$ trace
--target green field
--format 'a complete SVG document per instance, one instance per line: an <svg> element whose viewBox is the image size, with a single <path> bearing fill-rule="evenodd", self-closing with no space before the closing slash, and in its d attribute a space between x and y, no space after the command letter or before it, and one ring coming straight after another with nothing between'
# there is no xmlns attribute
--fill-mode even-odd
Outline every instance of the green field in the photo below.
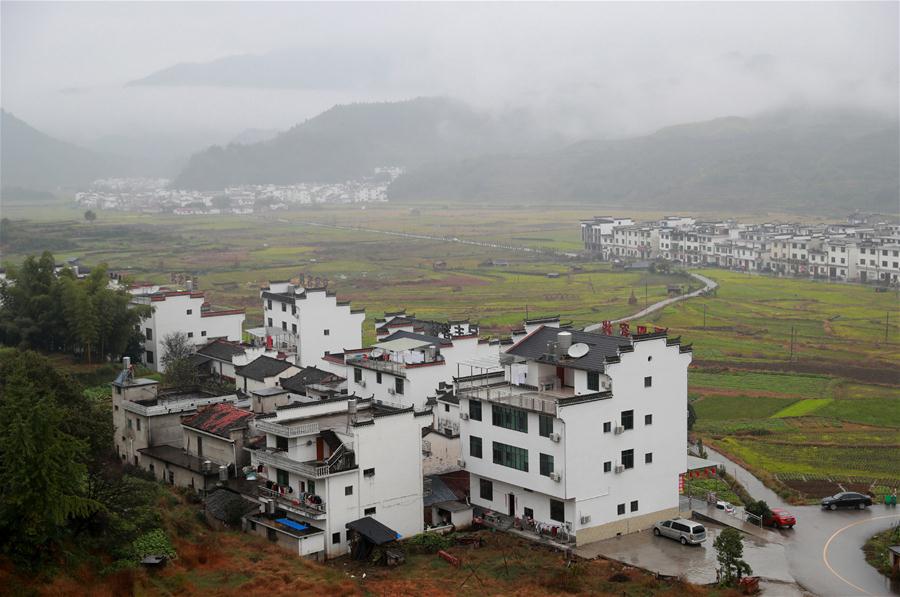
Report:
<svg viewBox="0 0 900 597"><path fill-rule="evenodd" d="M4 202L3 260L14 263L29 254L50 248L59 260L76 256L89 265L104 262L137 280L168 283L173 273L195 278L214 304L246 308L248 326L260 324L259 287L269 280L311 277L324 281L342 297L367 310L365 341L374 339L374 319L385 311L403 308L426 318L468 318L480 322L483 335L503 336L526 316L560 315L578 326L623 317L666 295L667 285L697 286L689 276L613 271L609 264L575 260L560 253L499 249L443 241L404 238L375 232L316 226L312 223L414 233L556 251L577 251L580 247L578 221L594 214L583 208L511 208L377 205L315 208L250 216L178 216L104 212L91 225L68 203L34 206ZM698 416L694 433L741 459L762 476L820 470L835 477L899 477L893 457L900 442L900 303L896 292L876 293L868 286L768 277L712 269L701 272L722 284L714 295L683 302L652 314L644 323L665 327L694 348L689 390ZM662 214L617 212L647 220ZM857 445L866 445L865 458L858 458Z"/></svg>

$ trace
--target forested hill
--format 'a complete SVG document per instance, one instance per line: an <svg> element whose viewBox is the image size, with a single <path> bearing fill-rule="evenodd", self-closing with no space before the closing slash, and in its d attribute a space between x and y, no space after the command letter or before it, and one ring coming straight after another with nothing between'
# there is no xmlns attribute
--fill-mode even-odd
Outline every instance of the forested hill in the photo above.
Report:
<svg viewBox="0 0 900 597"><path fill-rule="evenodd" d="M194 155L173 184L182 188L219 189L229 185L260 183L286 184L298 182L337 182L370 175L376 166L400 166L409 169L431 162L445 162L487 154L517 152L560 145L555 136L543 133L528 125L525 115L510 113L497 117L476 111L463 103L449 98L419 98L400 102L339 105L269 140L258 143L215 146Z"/></svg>
<svg viewBox="0 0 900 597"><path fill-rule="evenodd" d="M631 139L586 141L543 154L494 156L427 165L414 169L394 182L388 194L392 200L411 200L533 202L556 201L595 203L605 206L740 210L773 209L788 211L864 209L895 212L900 191L897 121L866 113L850 112L807 113L799 110L777 113L754 119L728 118L667 128L651 135Z"/></svg>
<svg viewBox="0 0 900 597"><path fill-rule="evenodd" d="M100 177L112 175L121 171L121 164L114 159L46 135L6 111L0 111L2 118L0 125L2 145L2 183L4 188L18 187L33 190L46 190L61 186L86 184Z"/></svg>

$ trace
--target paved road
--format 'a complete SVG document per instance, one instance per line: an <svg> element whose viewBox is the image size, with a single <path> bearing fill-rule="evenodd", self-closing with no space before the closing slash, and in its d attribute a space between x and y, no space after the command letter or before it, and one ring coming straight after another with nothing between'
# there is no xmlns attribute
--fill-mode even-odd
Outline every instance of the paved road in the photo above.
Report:
<svg viewBox="0 0 900 597"><path fill-rule="evenodd" d="M709 459L724 463L727 471L736 477L756 499L764 499L770 506L787 508L795 514L798 523L794 529L777 531L783 536L789 570L796 581L810 592L825 597L900 595L900 583L890 581L865 562L861 547L871 535L900 523L900 509L876 505L863 511L849 510L826 511L817 506L790 506L745 469L708 448Z"/></svg>
<svg viewBox="0 0 900 597"><path fill-rule="evenodd" d="M706 277L696 273L690 272L686 272L693 278L704 284L704 287L685 295L681 295L661 300L629 316L620 319L612 320L614 324L634 319L639 319L645 317L651 313L670 305L691 298L699 296L718 287L718 283ZM584 331L598 331L602 326L602 324L593 324L584 328Z"/></svg>

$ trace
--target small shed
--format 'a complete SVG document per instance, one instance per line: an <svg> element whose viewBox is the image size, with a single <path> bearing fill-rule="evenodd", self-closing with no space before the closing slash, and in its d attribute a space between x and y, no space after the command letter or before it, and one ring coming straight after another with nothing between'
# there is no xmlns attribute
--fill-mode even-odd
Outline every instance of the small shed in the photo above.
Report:
<svg viewBox="0 0 900 597"><path fill-rule="evenodd" d="M438 503L432 505L432 521L436 524L452 524L456 530L464 530L470 528L473 520L473 506L459 501L446 501Z"/></svg>
<svg viewBox="0 0 900 597"><path fill-rule="evenodd" d="M369 516L360 519L346 523L351 554L354 560L368 560L375 547L391 543L400 539L400 534Z"/></svg>

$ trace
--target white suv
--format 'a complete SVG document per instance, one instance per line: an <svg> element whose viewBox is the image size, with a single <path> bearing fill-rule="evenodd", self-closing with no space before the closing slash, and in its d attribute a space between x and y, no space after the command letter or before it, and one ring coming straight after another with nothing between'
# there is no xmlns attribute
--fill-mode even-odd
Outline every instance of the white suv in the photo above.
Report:
<svg viewBox="0 0 900 597"><path fill-rule="evenodd" d="M691 544L693 545L702 543L706 538L706 530L704 526L690 520L681 518L663 521L656 524L653 529L654 535L668 537L679 541L684 545Z"/></svg>

